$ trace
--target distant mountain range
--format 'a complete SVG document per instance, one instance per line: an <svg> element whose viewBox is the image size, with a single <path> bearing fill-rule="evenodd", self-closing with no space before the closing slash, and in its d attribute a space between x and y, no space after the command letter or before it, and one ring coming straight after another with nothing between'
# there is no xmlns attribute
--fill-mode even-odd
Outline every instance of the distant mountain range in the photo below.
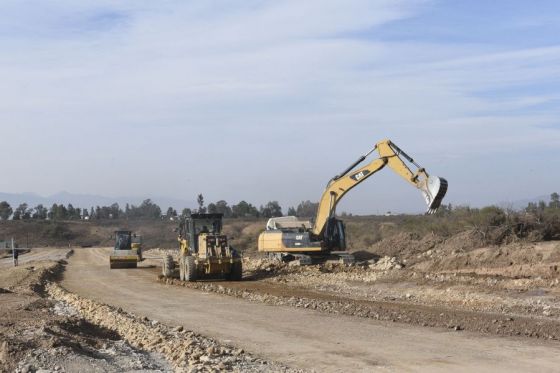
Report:
<svg viewBox="0 0 560 373"><path fill-rule="evenodd" d="M127 203L137 206L141 204L144 199L150 199L159 206L165 212L170 206L179 211L186 207L193 209L197 204L194 200L190 201L174 198L153 196L155 197L110 197L87 194L76 194L64 191L45 197L31 192L17 193L6 193L0 192L0 201L6 201L14 208L23 203L27 203L30 207L34 207L41 203L46 207L50 207L54 203L67 205L71 203L74 207L87 208L98 206L107 206L117 202L122 209Z"/></svg>

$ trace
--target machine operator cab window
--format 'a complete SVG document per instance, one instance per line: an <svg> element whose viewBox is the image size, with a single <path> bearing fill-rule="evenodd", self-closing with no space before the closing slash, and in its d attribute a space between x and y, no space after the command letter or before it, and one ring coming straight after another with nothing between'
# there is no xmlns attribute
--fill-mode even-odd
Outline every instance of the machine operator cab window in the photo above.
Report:
<svg viewBox="0 0 560 373"><path fill-rule="evenodd" d="M217 234L219 233L221 229L221 225L219 221L215 220L202 220L204 221L199 221L195 222L194 227L194 231L196 235L203 233L210 234L208 233Z"/></svg>
<svg viewBox="0 0 560 373"><path fill-rule="evenodd" d="M183 233L186 237L188 234L192 252L198 252L199 235L204 234L213 235L220 234L222 226L221 222L222 214L193 214L189 220L186 220L185 227L179 234Z"/></svg>
<svg viewBox="0 0 560 373"><path fill-rule="evenodd" d="M118 250L128 250L130 247L131 237L130 233L124 232L117 232L117 240L116 245L115 245Z"/></svg>

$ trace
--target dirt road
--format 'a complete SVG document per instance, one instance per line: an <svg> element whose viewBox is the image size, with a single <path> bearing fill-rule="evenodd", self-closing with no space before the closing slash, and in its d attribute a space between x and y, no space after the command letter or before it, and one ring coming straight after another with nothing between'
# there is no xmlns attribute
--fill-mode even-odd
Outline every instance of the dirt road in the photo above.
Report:
<svg viewBox="0 0 560 373"><path fill-rule="evenodd" d="M70 259L62 284L66 289L89 298L120 307L134 313L172 325L179 325L245 349L255 354L296 367L334 372L349 371L450 371L557 371L560 364L560 344L510 338L487 337L472 333L416 327L351 317L327 315L315 311L265 305L180 287L166 285L156 282L156 271L148 269L108 270L108 249L77 249Z"/></svg>

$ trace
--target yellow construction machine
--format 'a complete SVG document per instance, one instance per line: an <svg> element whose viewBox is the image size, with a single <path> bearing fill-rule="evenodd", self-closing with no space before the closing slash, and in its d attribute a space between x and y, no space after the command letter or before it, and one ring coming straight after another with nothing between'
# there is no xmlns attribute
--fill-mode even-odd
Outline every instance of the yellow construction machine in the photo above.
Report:
<svg viewBox="0 0 560 373"><path fill-rule="evenodd" d="M163 259L162 273L164 277L176 277L178 268L178 276L181 281L195 281L199 278L221 276L230 281L242 281L242 259L240 255L230 244L226 235L221 233L223 215L218 213L195 213L180 220L178 230L179 256L178 261L174 261L172 255L165 255Z"/></svg>
<svg viewBox="0 0 560 373"><path fill-rule="evenodd" d="M115 245L110 256L110 269L121 268L137 268L137 263L142 261L142 237L127 230L115 231Z"/></svg>
<svg viewBox="0 0 560 373"><path fill-rule="evenodd" d="M334 257L343 262L352 262L353 258L346 250L346 236L344 223L335 217L336 207L343 196L353 188L386 166L388 166L405 180L421 191L428 207L427 213L432 214L438 209L447 190L448 184L444 178L431 176L409 156L389 140L384 140L377 143L374 148L360 158L341 173L330 180L321 198L314 222L304 221L292 216L269 219L265 231L260 234L258 240L258 251L267 253L287 261L297 259L303 264ZM357 168L375 149L380 156L364 166ZM414 173L405 162L406 161L415 169Z"/></svg>

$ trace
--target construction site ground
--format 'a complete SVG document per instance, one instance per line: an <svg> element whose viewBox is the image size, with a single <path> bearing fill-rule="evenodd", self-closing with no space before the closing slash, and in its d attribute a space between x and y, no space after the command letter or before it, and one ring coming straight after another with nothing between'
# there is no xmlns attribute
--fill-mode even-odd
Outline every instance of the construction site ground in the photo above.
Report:
<svg viewBox="0 0 560 373"><path fill-rule="evenodd" d="M357 254L359 264L349 267L331 264L301 267L283 264L252 255L244 259L244 282L234 282L212 279L191 283L161 278L160 259L165 250L149 250L144 255L149 258L136 269L109 270L107 248L66 249L38 249L20 256L21 268L10 269L10 258L1 259L0 296L3 319L0 346L2 357L21 372L41 368L72 372L71 363L90 367L81 371L119 371L123 370L164 371L180 369L195 371L229 370L242 371L451 371L557 371L560 364L560 303L557 267L560 263L559 242L518 243L496 247L466 248L460 238L443 242L428 237L419 241L405 235L394 237L390 245ZM57 355L56 349L66 345L66 355ZM22 345L13 346L15 335Z"/></svg>

